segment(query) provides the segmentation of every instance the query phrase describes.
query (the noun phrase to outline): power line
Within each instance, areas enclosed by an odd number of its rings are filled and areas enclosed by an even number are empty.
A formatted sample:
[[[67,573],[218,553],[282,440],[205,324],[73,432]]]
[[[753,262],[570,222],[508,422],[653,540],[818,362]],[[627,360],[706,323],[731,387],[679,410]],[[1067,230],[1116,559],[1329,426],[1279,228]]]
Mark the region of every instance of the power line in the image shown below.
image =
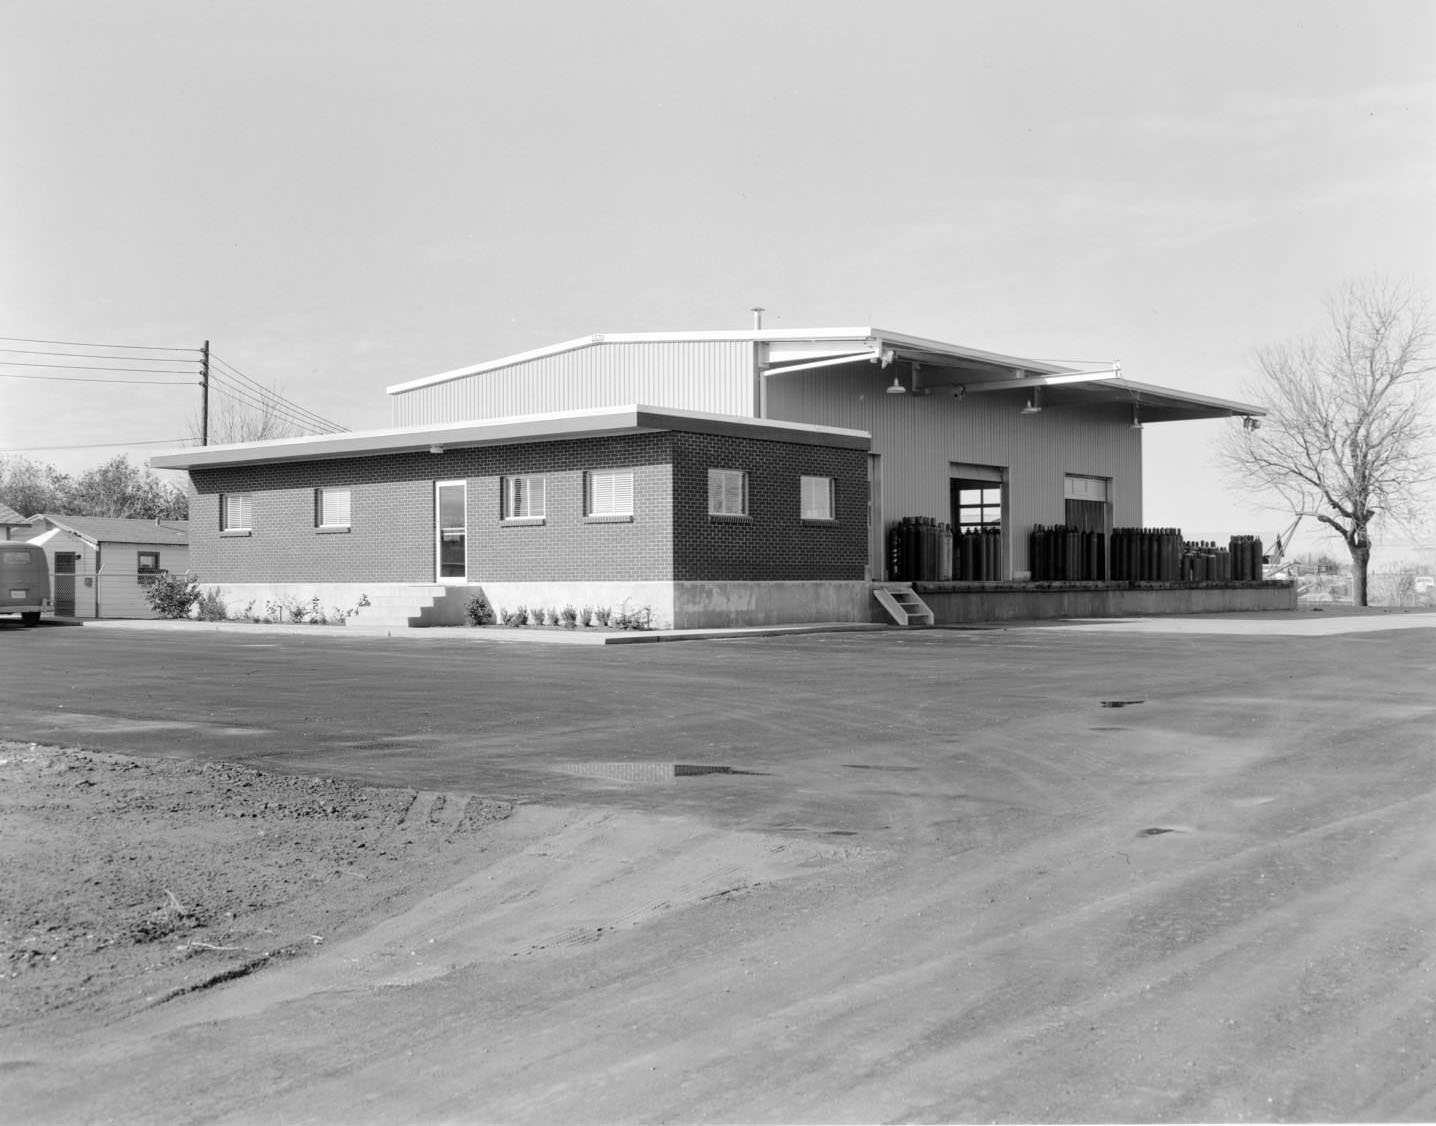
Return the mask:
[[[139,362],[159,362],[175,364],[195,364],[196,360],[189,357],[130,356],[113,354],[96,354],[84,352],[21,349],[0,347],[0,353],[69,357],[91,359],[117,359],[128,363]]]
[[[148,346],[52,340],[45,340],[30,338],[14,338],[0,336],[0,341],[39,344],[50,344],[71,347],[102,348],[111,348],[152,351],[192,352],[198,354],[201,350],[197,348],[186,348],[167,346]]]
[[[221,373],[242,382],[266,397],[271,397],[285,404],[295,412],[310,419],[312,423],[336,431],[346,431],[347,428],[288,399],[278,392],[259,383],[222,358],[211,353],[212,361],[227,371]]]
[[[314,423],[338,430],[348,429],[293,402],[273,389],[264,386],[246,375],[233,365],[217,356],[212,356],[213,360],[228,372],[226,373],[248,385],[265,396],[273,397],[287,404],[299,413],[312,419]]]
[[[121,385],[139,384],[169,386],[195,386],[196,382],[185,380],[140,380],[91,377],[82,377],[0,372],[0,378],[28,379],[44,382],[82,382]],[[109,370],[107,369],[78,369],[82,370]]]
[[[0,365],[65,370],[112,371],[127,373],[146,373],[176,375],[184,373],[171,369],[160,369],[136,367],[119,368],[107,365],[76,365],[10,361],[0,360]],[[40,375],[33,378],[45,378]]]
[[[248,387],[236,383],[232,385],[236,393],[259,399],[258,403],[251,402],[250,405],[258,405],[270,409],[281,409],[286,413],[294,416],[296,421],[302,421],[305,425],[317,427],[323,430],[338,431],[345,428],[302,407],[270,389],[250,382]],[[229,379],[228,373],[211,370],[212,385],[219,389],[219,384],[214,382],[217,376],[221,382]]]
[[[241,405],[258,411],[270,413],[283,421],[302,429],[312,429],[318,426],[321,431],[331,433],[338,432],[336,427],[327,423],[320,424],[311,419],[295,413],[280,400],[257,398],[241,389],[218,384],[212,381],[211,388],[217,393]]]
[[[190,439],[180,438],[128,441],[86,444],[20,448],[15,448],[0,450],[2,454],[101,448],[112,448],[149,445],[182,445]]]

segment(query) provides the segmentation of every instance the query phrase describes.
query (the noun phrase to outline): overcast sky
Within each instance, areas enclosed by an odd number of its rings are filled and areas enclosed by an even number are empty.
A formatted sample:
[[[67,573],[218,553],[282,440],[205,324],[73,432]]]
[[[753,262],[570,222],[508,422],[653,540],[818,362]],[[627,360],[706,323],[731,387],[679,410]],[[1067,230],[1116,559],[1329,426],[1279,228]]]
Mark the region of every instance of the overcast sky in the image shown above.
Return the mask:
[[[0,337],[196,348],[207,337],[224,361],[314,411],[356,429],[389,425],[387,385],[595,332],[745,328],[760,303],[771,327],[867,324],[1035,358],[1120,360],[1129,378],[1240,399],[1254,347],[1320,325],[1322,297],[1348,277],[1385,273],[1429,285],[1436,270],[1436,5],[1427,0],[1160,3],[1153,0],[571,2],[454,0],[0,0]],[[11,365],[0,379],[0,447],[79,471],[121,451],[138,460],[191,433],[197,387],[60,382],[61,371]],[[1169,424],[1146,430],[1146,520],[1197,534],[1275,530],[1281,517],[1242,507],[1210,465],[1217,423]]]

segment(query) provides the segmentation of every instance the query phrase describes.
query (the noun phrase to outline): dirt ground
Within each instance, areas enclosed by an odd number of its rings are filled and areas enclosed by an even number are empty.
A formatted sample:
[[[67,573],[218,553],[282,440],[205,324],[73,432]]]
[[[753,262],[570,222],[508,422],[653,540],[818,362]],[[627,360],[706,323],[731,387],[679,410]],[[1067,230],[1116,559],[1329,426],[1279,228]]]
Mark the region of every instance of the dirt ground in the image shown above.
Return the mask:
[[[600,649],[332,637],[32,629],[6,635],[5,745],[0,750],[0,951],[0,1123],[905,1122],[1436,1121],[1436,630],[1405,617],[1347,624],[1097,623],[1027,630],[940,631]]]
[[[0,1025],[11,1030],[101,1026],[178,997],[314,951],[399,910],[483,848],[482,829],[512,813],[509,803],[263,772],[227,763],[145,760],[72,748],[0,741],[0,979]]]

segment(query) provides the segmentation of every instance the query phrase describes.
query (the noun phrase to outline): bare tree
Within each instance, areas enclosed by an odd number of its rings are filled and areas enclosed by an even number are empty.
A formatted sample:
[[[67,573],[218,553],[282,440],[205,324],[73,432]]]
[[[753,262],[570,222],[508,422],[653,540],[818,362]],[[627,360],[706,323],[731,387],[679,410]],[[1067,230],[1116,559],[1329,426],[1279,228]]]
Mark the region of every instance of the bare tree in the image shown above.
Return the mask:
[[[293,422],[291,413],[285,410],[283,397],[275,391],[249,391],[243,400],[220,393],[212,395],[208,437],[211,444],[227,444],[298,436],[302,432]],[[191,435],[198,442],[202,437],[202,422],[197,412],[191,421]]]
[[[1352,559],[1354,604],[1367,606],[1367,576],[1373,528],[1389,521],[1409,524],[1426,518],[1420,488],[1433,480],[1432,427],[1433,327],[1428,303],[1412,284],[1368,280],[1348,283],[1326,302],[1330,323],[1322,334],[1262,349],[1256,354],[1261,379],[1247,394],[1270,412],[1257,429],[1249,425],[1226,432],[1220,452],[1225,465],[1246,488],[1278,495],[1293,513],[1312,517],[1340,533]]]

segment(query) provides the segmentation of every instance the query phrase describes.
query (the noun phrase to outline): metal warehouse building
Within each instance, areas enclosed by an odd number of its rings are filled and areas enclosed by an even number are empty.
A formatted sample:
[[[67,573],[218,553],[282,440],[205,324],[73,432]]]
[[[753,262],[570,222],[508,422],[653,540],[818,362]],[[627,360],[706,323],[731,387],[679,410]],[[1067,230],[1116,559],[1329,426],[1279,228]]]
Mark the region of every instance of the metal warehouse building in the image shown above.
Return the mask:
[[[1127,380],[1115,364],[1090,370],[988,352],[869,327],[595,335],[389,387],[394,426],[382,431],[191,449],[155,457],[152,465],[191,471],[191,556],[201,579],[235,598],[389,599],[387,612],[414,623],[453,620],[460,596],[481,588],[493,603],[643,605],[656,625],[677,627],[884,618],[943,620],[1055,614],[1286,607],[1295,597],[1290,587],[1202,572],[1200,581],[1123,571],[1114,555],[1113,531],[1142,525],[1142,438],[1148,424],[1262,414],[1258,407]],[[1045,538],[1056,527],[1081,537],[1084,567],[1053,575]]]

